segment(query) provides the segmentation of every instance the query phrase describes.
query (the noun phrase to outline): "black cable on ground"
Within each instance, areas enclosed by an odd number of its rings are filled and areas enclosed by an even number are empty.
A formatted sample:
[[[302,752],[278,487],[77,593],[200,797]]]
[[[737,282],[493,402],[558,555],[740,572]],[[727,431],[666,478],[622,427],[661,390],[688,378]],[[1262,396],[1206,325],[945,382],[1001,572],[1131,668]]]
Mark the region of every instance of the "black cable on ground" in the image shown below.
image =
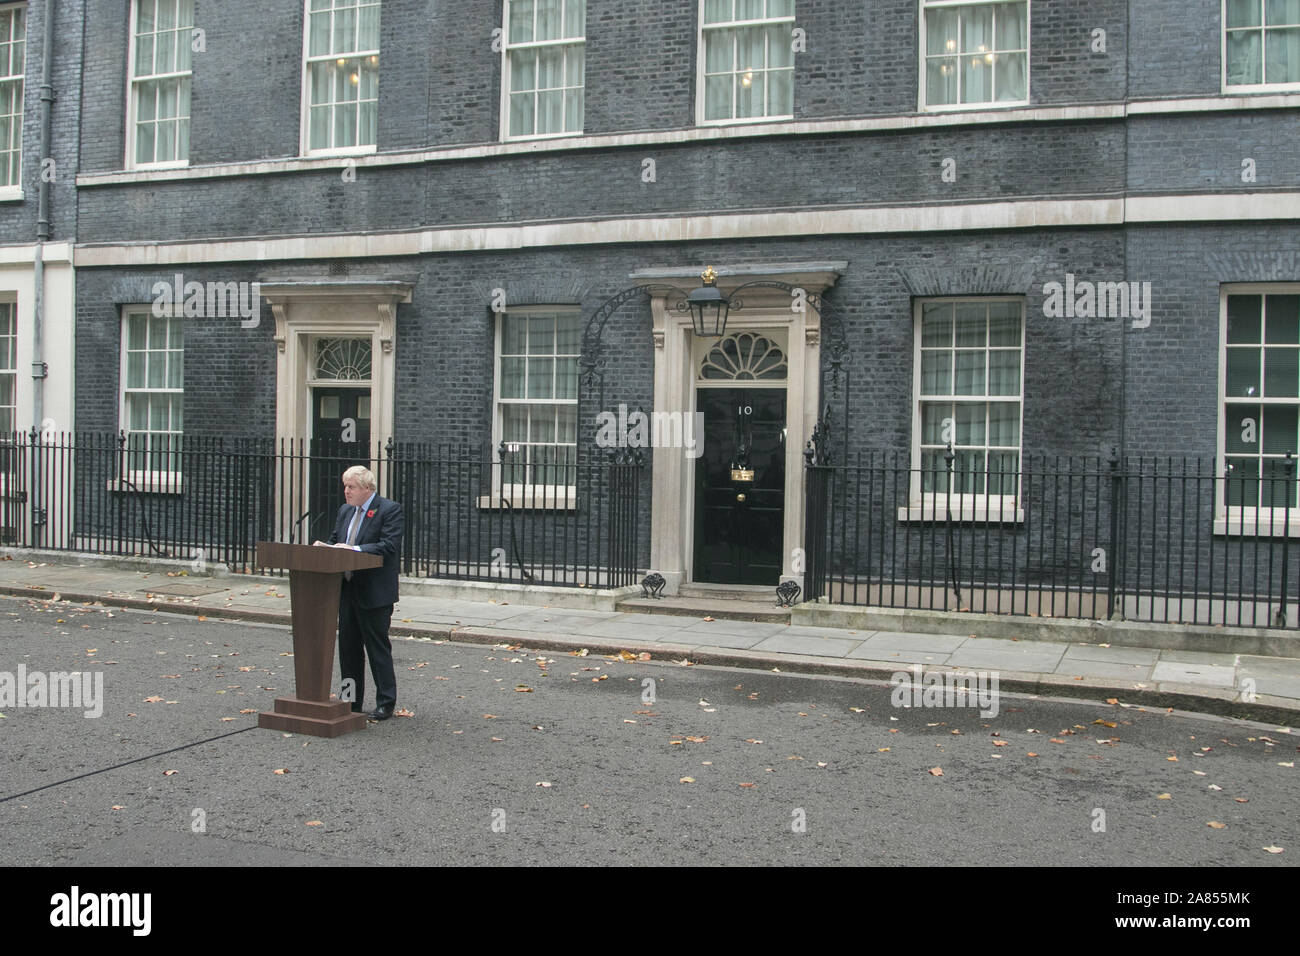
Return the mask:
[[[47,789],[143,761],[152,759],[251,730],[257,727],[251,726],[242,729],[176,747],[156,753],[143,756],[106,767],[91,771],[69,778],[6,797],[0,797],[0,803],[11,801]]]

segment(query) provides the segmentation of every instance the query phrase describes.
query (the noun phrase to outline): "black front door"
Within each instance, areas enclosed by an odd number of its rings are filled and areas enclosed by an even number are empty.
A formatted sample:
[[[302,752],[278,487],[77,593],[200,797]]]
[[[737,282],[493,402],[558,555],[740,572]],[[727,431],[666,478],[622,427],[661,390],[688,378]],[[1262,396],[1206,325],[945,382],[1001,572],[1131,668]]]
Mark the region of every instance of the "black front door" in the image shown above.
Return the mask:
[[[312,390],[313,410],[313,425],[310,455],[309,484],[310,491],[308,527],[299,540],[307,542],[328,537],[339,508],[343,503],[341,475],[349,467],[356,464],[371,465],[370,432],[370,389],[318,387]]]
[[[785,448],[784,439],[786,392],[782,389],[724,388],[697,390],[697,409],[704,414],[704,450],[696,462],[696,506],[694,544],[694,581],[711,583],[777,585],[782,569],[783,523],[785,488]]]

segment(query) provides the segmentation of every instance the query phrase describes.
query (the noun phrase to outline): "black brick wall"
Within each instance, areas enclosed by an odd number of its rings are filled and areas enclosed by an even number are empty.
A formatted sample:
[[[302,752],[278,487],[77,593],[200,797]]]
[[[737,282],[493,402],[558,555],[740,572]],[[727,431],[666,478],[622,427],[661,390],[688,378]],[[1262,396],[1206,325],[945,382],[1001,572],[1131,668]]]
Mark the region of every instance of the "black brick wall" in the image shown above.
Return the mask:
[[[51,111],[51,157],[54,161],[49,210],[54,241],[66,241],[75,238],[77,206],[75,179],[78,166],[77,133],[81,109],[81,76],[83,65],[81,22],[84,4],[78,0],[59,4],[55,26],[54,66],[51,81],[56,98]],[[0,202],[0,243],[31,243],[37,237],[38,195],[42,172],[40,91],[44,52],[42,48],[46,10],[43,1],[27,4],[21,185],[23,190],[23,200]]]

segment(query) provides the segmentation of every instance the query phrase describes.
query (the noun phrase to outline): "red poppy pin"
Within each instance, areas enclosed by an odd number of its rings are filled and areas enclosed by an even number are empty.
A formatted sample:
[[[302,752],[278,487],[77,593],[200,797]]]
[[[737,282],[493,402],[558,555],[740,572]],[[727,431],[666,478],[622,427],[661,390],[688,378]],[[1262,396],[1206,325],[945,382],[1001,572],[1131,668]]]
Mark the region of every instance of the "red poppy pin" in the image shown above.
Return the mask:
[[[366,512],[366,518],[374,518],[376,511],[372,509]]]

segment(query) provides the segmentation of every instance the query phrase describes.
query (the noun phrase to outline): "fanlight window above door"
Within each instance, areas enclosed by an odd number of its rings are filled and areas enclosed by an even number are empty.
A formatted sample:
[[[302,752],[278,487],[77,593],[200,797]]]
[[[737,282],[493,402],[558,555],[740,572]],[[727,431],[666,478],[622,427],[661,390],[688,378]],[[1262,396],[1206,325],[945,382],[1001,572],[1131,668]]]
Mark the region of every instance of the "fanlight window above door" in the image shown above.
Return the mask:
[[[778,344],[765,336],[750,332],[738,332],[724,337],[707,352],[699,368],[699,378],[707,380],[785,380],[788,375],[787,356]]]
[[[372,370],[372,346],[370,338],[318,338],[315,344],[315,379],[322,381],[370,381]]]

